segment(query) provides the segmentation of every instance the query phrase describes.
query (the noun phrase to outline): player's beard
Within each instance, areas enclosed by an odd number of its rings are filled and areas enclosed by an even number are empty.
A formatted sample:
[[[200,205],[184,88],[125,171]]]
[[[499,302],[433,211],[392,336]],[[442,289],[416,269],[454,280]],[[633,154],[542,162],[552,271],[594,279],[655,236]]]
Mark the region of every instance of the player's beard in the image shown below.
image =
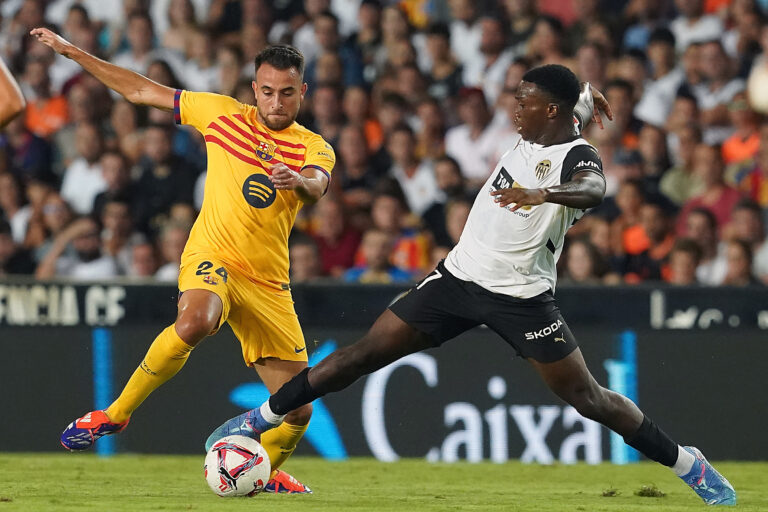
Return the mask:
[[[274,131],[280,131],[285,129],[289,127],[295,120],[298,113],[292,116],[288,115],[278,118],[274,121],[270,120],[269,116],[262,117],[261,122],[271,130]]]

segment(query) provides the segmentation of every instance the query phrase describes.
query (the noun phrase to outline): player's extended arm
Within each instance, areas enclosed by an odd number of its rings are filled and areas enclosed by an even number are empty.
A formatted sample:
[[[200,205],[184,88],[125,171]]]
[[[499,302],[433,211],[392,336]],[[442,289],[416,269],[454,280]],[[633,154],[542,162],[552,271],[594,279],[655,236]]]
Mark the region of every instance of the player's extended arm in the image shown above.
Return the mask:
[[[26,106],[25,100],[17,83],[2,60],[0,60],[0,129],[9,122],[17,115],[23,111]]]
[[[302,202],[312,204],[319,200],[325,193],[328,183],[328,178],[321,170],[310,167],[303,169],[301,173],[292,170],[282,163],[277,163],[270,168],[272,173],[269,178],[277,190],[293,190]]]
[[[613,120],[613,116],[611,108],[608,102],[601,92],[595,88],[588,82],[581,82],[581,91],[578,101],[574,108],[574,114],[578,121],[579,132],[583,132],[590,121],[595,122],[602,130],[603,126],[601,115],[603,112],[609,120]]]
[[[547,202],[560,204],[571,208],[586,209],[597,206],[602,202],[605,192],[605,181],[601,175],[590,171],[576,172],[570,181],[556,186],[537,189],[509,188],[493,191],[490,195],[495,196],[495,200],[502,208],[514,203],[516,205],[510,210],[514,211],[524,206],[539,205]]]
[[[89,54],[46,28],[35,28],[29,33],[58,53],[75,61],[105,85],[123,96],[132,103],[140,105],[146,105],[169,111],[174,108],[174,89],[161,85],[137,73],[117,66]]]

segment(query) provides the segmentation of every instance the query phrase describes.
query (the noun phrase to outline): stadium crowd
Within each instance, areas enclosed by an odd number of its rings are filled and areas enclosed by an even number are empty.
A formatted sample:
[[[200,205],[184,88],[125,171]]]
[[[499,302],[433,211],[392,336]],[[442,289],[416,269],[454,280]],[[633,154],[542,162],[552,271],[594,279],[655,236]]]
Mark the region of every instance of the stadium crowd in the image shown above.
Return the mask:
[[[16,76],[27,102],[26,110],[0,133],[0,273],[102,280],[117,276],[174,282],[188,232],[202,203],[206,155],[204,139],[192,128],[174,126],[173,113],[137,107],[112,93],[73,62],[55,54],[28,35],[30,28],[47,25],[84,50],[171,87],[225,94],[252,104],[253,56],[269,43],[290,43],[304,53],[309,89],[297,122],[322,135],[336,150],[337,163],[327,197],[303,209],[290,240],[292,281],[405,282],[422,277],[457,242],[475,196],[501,155],[517,141],[513,120],[516,88],[524,71],[544,63],[562,63],[603,92],[613,108],[614,121],[588,127],[584,136],[600,150],[607,182],[606,200],[571,228],[560,263],[561,282],[584,284],[636,283],[661,280],[680,285],[744,285],[768,283],[767,209],[768,205],[768,120],[752,109],[746,93],[748,77],[768,65],[768,27],[765,0],[630,0],[626,1],[440,0],[241,0],[7,0],[0,5],[0,56]]]

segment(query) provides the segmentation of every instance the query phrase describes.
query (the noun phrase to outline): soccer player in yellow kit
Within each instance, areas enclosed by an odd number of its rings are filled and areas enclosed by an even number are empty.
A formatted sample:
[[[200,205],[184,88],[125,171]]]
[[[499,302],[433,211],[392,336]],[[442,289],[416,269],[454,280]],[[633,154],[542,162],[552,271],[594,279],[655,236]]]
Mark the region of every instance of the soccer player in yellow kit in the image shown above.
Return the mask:
[[[105,411],[93,411],[72,422],[61,435],[61,443],[70,450],[86,449],[102,436],[123,431],[136,407],[153,391],[179,371],[194,347],[208,335],[216,332],[226,320],[241,343],[245,364],[254,367],[271,394],[307,366],[306,346],[293,304],[289,284],[288,237],[302,203],[314,203],[325,193],[335,161],[333,149],[321,137],[294,122],[308,85],[303,82],[304,57],[291,46],[269,46],[256,57],[253,87],[258,108],[222,95],[175,90],[158,84],[138,74],[93,57],[45,28],[30,31],[38,40],[81,65],[95,77],[133,103],[173,111],[177,123],[191,125],[204,135],[209,158],[203,205],[183,253],[179,279],[180,296],[176,321],[159,334],[118,398]],[[265,490],[276,492],[311,492],[306,486],[277,469],[293,451],[306,430],[312,411],[310,404],[293,411],[286,420],[286,428],[261,438],[275,470]]]

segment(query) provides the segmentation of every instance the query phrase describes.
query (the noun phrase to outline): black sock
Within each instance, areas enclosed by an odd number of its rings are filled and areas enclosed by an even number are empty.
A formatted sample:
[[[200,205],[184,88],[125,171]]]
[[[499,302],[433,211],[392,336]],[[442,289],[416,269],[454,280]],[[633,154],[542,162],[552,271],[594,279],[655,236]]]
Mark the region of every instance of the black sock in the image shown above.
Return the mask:
[[[636,432],[630,436],[624,438],[626,443],[640,452],[650,459],[670,467],[676,463],[678,456],[678,445],[662,430],[651,420],[645,415],[642,424]]]
[[[322,395],[316,392],[310,385],[308,381],[308,375],[310,368],[308,367],[282,386],[269,400],[269,405],[271,409],[275,414],[282,415],[286,414],[296,409],[301,406],[311,402]]]

